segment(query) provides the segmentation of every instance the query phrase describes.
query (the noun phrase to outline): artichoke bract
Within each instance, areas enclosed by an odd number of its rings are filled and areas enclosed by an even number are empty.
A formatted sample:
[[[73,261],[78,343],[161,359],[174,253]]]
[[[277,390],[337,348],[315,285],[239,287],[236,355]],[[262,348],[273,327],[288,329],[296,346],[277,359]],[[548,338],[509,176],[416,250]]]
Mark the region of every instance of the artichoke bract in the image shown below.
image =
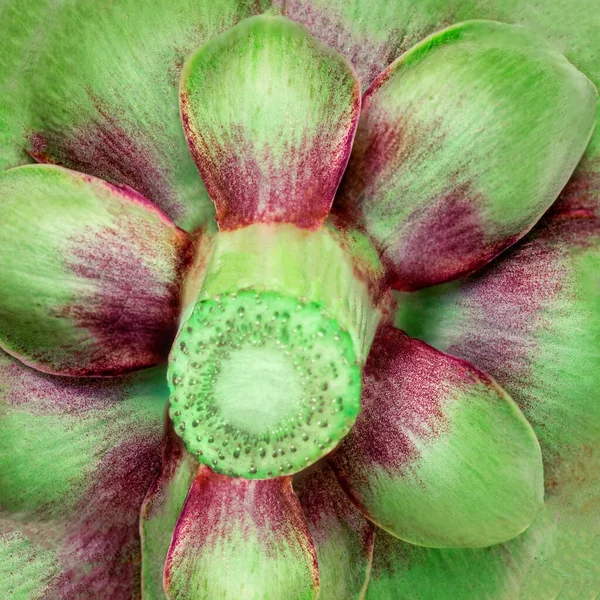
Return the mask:
[[[206,600],[556,597],[571,581],[582,596],[592,596],[600,576],[588,552],[600,532],[591,524],[600,439],[598,313],[600,298],[599,160],[594,132],[599,74],[556,48],[557,30],[528,13],[404,4],[415,16],[400,28],[396,8],[373,0],[343,4],[303,0],[274,5],[232,0],[143,4],[128,0],[108,6],[74,2],[47,8],[2,8],[7,50],[0,59],[0,89],[7,97],[0,177],[0,589],[1,597]]]

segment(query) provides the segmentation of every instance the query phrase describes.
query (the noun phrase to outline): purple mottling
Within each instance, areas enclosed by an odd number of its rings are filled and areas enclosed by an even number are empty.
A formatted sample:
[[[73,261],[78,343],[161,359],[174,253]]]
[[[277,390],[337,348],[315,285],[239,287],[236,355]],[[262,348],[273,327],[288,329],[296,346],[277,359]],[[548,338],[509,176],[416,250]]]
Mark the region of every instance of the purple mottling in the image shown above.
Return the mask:
[[[282,477],[266,480],[252,480],[232,478],[212,472],[208,467],[202,466],[193,483],[175,528],[165,567],[165,579],[166,585],[173,577],[173,572],[179,568],[188,569],[194,567],[194,555],[204,552],[210,552],[218,539],[220,545],[234,533],[244,537],[258,539],[267,555],[277,558],[280,545],[301,547],[311,562],[314,578],[318,582],[318,572],[316,551],[298,500],[292,490],[290,477]],[[233,545],[229,550],[235,552]]]
[[[281,161],[272,159],[267,148],[262,156],[255,155],[255,148],[243,128],[232,128],[233,134],[229,147],[217,150],[218,144],[212,144],[210,134],[196,130],[193,117],[193,109],[186,94],[181,94],[181,116],[189,147],[210,196],[216,208],[216,220],[221,230],[233,230],[256,222],[273,223],[293,223],[300,227],[313,229],[319,227],[328,215],[335,194],[349,158],[359,113],[360,93],[357,85],[347,114],[341,122],[331,126],[331,130],[304,139],[298,150],[288,149],[288,155]]]
[[[298,496],[312,535],[317,547],[330,541],[333,532],[330,526],[333,520],[340,521],[354,532],[366,561],[370,560],[373,548],[374,538],[374,526],[357,509],[340,486],[336,477],[328,462],[323,462],[297,474],[293,480],[294,491]]]
[[[139,582],[140,544],[138,527],[140,507],[147,489],[158,472],[160,461],[160,441],[139,437],[120,444],[107,453],[92,475],[94,482],[86,491],[70,521],[66,523],[65,541],[59,557],[64,570],[51,582],[44,599],[58,598],[62,600],[90,600],[104,598],[112,600],[129,600],[136,594]]]
[[[447,429],[447,420],[444,413],[444,408],[449,382],[459,387],[471,381],[471,374],[459,360],[441,353],[422,342],[410,338],[400,330],[383,324],[378,330],[363,372],[363,407],[352,431],[342,442],[332,457],[332,463],[343,483],[350,477],[353,481],[367,476],[371,464],[376,464],[399,473],[410,470],[418,460],[420,452],[412,439],[433,440]]]
[[[67,414],[90,410],[99,410],[111,408],[123,400],[127,396],[130,380],[124,381],[120,379],[85,379],[59,378],[28,368],[16,361],[0,361],[0,379],[7,384],[7,389],[3,400],[11,405],[26,407],[30,414]]]
[[[166,173],[161,169],[153,150],[148,149],[151,145],[144,142],[141,132],[135,138],[114,118],[108,114],[98,105],[98,121],[92,121],[73,130],[66,137],[63,131],[57,133],[51,130],[34,132],[29,138],[29,153],[35,160],[45,163],[56,164],[107,180],[113,183],[130,186],[159,206],[174,220],[181,218],[184,210],[177,197],[175,190]]]
[[[556,202],[538,224],[526,237],[496,260],[464,282],[461,287],[458,308],[467,311],[471,324],[446,351],[464,357],[490,373],[506,387],[539,433],[546,425],[536,420],[536,412],[531,399],[537,396],[532,360],[539,352],[538,332],[547,331],[551,323],[547,322],[557,301],[570,293],[569,272],[569,254],[573,249],[584,248],[597,241],[600,234],[600,214],[598,210],[598,198],[600,194],[600,178],[596,172],[582,169],[575,173]]]
[[[480,195],[472,191],[471,186],[464,184],[444,192],[425,210],[419,209],[408,218],[402,229],[403,233],[386,244],[381,257],[388,267],[390,287],[398,290],[412,291],[463,276],[476,270],[489,262],[490,257],[498,254],[517,240],[518,236],[503,237],[494,244],[489,239],[489,229],[482,217],[480,208],[484,203]]]
[[[180,306],[180,291],[183,275],[191,259],[191,245],[187,236],[172,225],[164,214],[153,207],[149,207],[166,225],[158,227],[153,220],[136,218],[128,211],[115,209],[114,225],[100,228],[85,225],[69,241],[68,268],[77,277],[79,292],[74,301],[55,310],[55,316],[73,321],[89,334],[88,340],[77,348],[70,349],[65,372],[71,375],[115,375],[155,364],[165,359],[175,334]],[[132,190],[105,184],[129,202],[134,202],[147,208],[148,201]],[[163,270],[151,268],[152,263],[163,266]]]
[[[350,29],[350,24],[346,24],[342,15],[327,7],[317,7],[304,0],[276,0],[276,4],[280,5],[283,10],[283,15],[305,25],[313,35],[345,56],[356,68],[361,84],[365,87],[369,85],[377,75],[381,71],[391,63],[400,53],[404,45],[404,40],[399,28],[391,28],[386,34],[384,39],[374,39],[375,35],[368,37],[364,28],[360,34],[353,34]],[[355,25],[358,31],[360,26]]]

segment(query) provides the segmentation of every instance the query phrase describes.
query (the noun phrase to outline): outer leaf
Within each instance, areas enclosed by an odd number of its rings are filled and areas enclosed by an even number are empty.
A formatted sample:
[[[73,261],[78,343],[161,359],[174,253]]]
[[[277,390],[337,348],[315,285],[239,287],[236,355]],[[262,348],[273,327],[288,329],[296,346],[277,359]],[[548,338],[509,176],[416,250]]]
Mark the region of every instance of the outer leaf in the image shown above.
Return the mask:
[[[90,2],[64,2],[60,5],[53,4],[52,18],[42,22],[48,31],[41,30],[48,42],[39,50],[40,62],[27,81],[24,91],[31,95],[29,122],[22,144],[39,160],[53,162],[118,183],[132,186],[154,202],[182,227],[192,229],[211,216],[212,208],[187,150],[179,118],[177,96],[180,69],[186,57],[207,40],[245,18],[262,10],[262,3],[251,0],[181,0],[175,5],[167,0],[152,3],[130,0],[108,3],[94,0]],[[24,48],[34,48],[45,40],[33,30]],[[21,117],[27,106],[11,114],[11,119]]]
[[[581,170],[565,190],[560,200],[532,233],[501,260],[493,263],[480,273],[461,282],[411,295],[401,295],[398,323],[441,349],[466,358],[490,373],[510,392],[536,431],[547,465],[547,485],[552,479],[552,467],[572,450],[594,443],[600,435],[600,370],[600,292],[600,181],[598,163],[587,163],[588,172]]]
[[[437,351],[422,342],[409,338],[399,330],[386,326],[381,329],[373,344],[363,375],[363,410],[352,430],[332,457],[334,468],[343,485],[366,515],[387,531],[412,543],[436,547],[471,547],[488,546],[514,537],[529,525],[543,503],[542,467],[539,447],[532,430],[512,400],[488,377],[465,362]]]
[[[360,124],[348,169],[340,191],[340,209],[352,212],[378,244],[390,270],[390,282],[396,289],[411,290],[446,281],[477,269],[525,234],[558,196],[585,149],[593,129],[597,95],[592,84],[561,55],[522,28],[490,22],[474,21],[452,27],[422,42],[383,72],[365,94]]]
[[[191,250],[188,236],[173,225],[163,213],[134,191],[54,166],[31,165],[7,171],[0,176],[0,245],[2,252],[0,263],[0,343],[7,351],[40,370],[69,375],[111,375],[152,365],[165,356],[174,335],[179,308],[180,279]]]
[[[311,37],[305,29],[284,18],[261,16],[248,20],[205,45],[189,60],[182,77],[181,100],[182,117],[189,145],[217,211],[217,220],[221,229],[232,229],[255,222],[292,222],[302,227],[316,227],[325,220],[348,159],[356,126],[360,104],[359,85],[349,64],[340,56]]]
[[[466,280],[401,298],[400,322],[438,346],[460,354],[487,368],[511,393],[537,432],[545,461],[546,485],[546,507],[523,538],[524,549],[517,557],[512,543],[489,556],[480,554],[448,556],[445,552],[426,556],[417,551],[410,552],[406,562],[377,569],[382,585],[374,584],[373,598],[397,598],[390,592],[404,581],[410,588],[410,598],[436,598],[447,593],[440,586],[444,578],[431,579],[442,562],[452,574],[446,580],[454,595],[468,597],[463,581],[476,581],[467,575],[486,564],[495,571],[494,586],[480,597],[536,599],[550,597],[594,598],[600,594],[600,500],[598,492],[600,421],[600,330],[597,317],[600,312],[600,181],[597,162],[587,160],[564,191],[560,200],[532,233],[500,260]],[[406,574],[420,572],[419,583]]]
[[[316,551],[299,503],[292,490],[290,477],[254,481],[232,478],[214,473],[202,465],[192,485],[175,529],[165,568],[165,587],[169,600],[210,600],[217,598],[224,600],[317,599],[319,583]]]
[[[57,560],[56,552],[42,544],[34,545],[27,536],[28,528],[7,519],[0,519],[0,575],[0,591],[1,597],[13,600],[28,600],[37,599],[47,586],[49,581],[61,571]],[[43,526],[38,529],[43,530]]]
[[[355,507],[341,488],[330,466],[324,461],[312,468],[296,474],[293,481],[294,489],[300,500],[301,505],[316,546],[318,558],[320,583],[319,600],[358,600],[364,598],[368,584],[375,536],[375,528]]]
[[[163,444],[162,471],[148,491],[141,510],[140,530],[142,538],[142,592],[144,600],[164,600],[165,596],[163,585],[163,571],[174,528],[199,465],[196,459],[186,451],[182,442],[175,433],[169,420]]]
[[[600,505],[597,482],[600,450],[598,446],[574,454],[562,464],[544,508],[526,532],[507,543],[483,549],[435,549],[418,547],[396,539],[382,531],[377,534],[371,579],[366,598],[370,600],[436,600],[448,598],[459,600],[539,600],[549,598],[597,598],[600,594],[600,523],[597,516]]]
[[[0,596],[18,598],[130,599],[138,590],[140,553],[138,531],[139,509],[147,489],[159,468],[163,417],[168,395],[164,370],[149,370],[141,374],[108,380],[92,380],[61,378],[33,371],[7,355],[0,353],[0,518],[4,520],[1,551],[8,553],[0,563]]]
[[[357,70],[364,90],[396,58],[435,31],[452,24],[471,19],[491,19],[508,23],[518,23],[533,29],[546,38],[597,83],[600,75],[600,65],[597,59],[597,31],[600,24],[600,14],[595,9],[595,0],[570,0],[568,7],[561,0],[546,0],[540,3],[527,0],[443,0],[397,0],[393,3],[386,0],[275,0],[274,4],[280,6],[284,15],[306,25],[314,35],[349,58]]]

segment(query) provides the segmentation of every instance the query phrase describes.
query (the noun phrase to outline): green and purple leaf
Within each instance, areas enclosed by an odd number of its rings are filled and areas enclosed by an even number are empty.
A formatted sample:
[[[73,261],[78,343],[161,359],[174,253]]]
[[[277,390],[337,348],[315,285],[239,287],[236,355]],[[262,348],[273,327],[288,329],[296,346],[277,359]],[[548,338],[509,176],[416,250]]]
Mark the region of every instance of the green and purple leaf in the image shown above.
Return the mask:
[[[395,289],[412,290],[443,282],[478,269],[525,234],[558,196],[585,149],[593,130],[597,95],[593,85],[560,54],[524,28],[492,22],[474,21],[456,25],[425,40],[391,65],[372,85],[365,95],[354,147],[336,206],[354,217],[375,240],[389,269],[390,283]]]
[[[415,544],[437,547],[481,547],[507,540],[521,533],[531,522],[543,503],[542,462],[538,443],[532,430],[512,400],[488,377],[464,361],[448,356],[392,327],[386,326],[378,331],[363,373],[363,410],[354,427],[331,458],[339,480],[362,511],[379,526],[400,538]]]
[[[201,466],[193,483],[175,528],[165,567],[164,581],[169,600],[211,600],[217,598],[224,600],[278,600],[284,598],[311,600],[318,598],[319,582],[316,550],[299,502],[292,490],[290,477],[283,477],[267,480],[235,479],[212,472],[208,467]]]
[[[600,594],[600,535],[598,477],[600,470],[600,381],[600,330],[597,323],[600,312],[600,178],[597,158],[589,157],[582,163],[557,202],[533,231],[498,261],[465,280],[412,294],[401,294],[398,323],[437,346],[467,358],[490,372],[511,394],[535,430],[541,446],[545,467],[546,505],[526,533],[486,554],[478,551],[426,551],[382,540],[381,559],[375,559],[372,593],[377,600],[398,597],[398,590],[410,591],[410,597],[426,600],[451,595],[458,598],[483,598],[516,597],[534,600],[545,597],[569,597],[594,598]],[[493,574],[488,578],[479,576],[483,571]],[[443,567],[444,577],[437,576]]]
[[[328,462],[323,461],[313,467],[294,475],[293,486],[299,499],[317,550],[320,582],[319,600],[362,600],[368,585],[375,535],[375,526],[361,514],[341,488]]]
[[[573,455],[562,463],[544,507],[524,533],[506,543],[482,549],[444,549],[424,548],[406,543],[382,531],[377,532],[370,583],[366,596],[367,600],[436,600],[448,598],[459,600],[513,600],[537,600],[549,598],[597,598],[600,594],[600,524],[597,517],[600,500],[598,492],[598,471],[600,467],[600,448],[596,445]]]
[[[342,57],[313,38],[303,27],[281,17],[261,16],[249,19],[203,46],[189,61],[184,69],[181,88],[181,114],[189,146],[216,210],[220,229],[230,230],[256,222],[285,222],[308,228],[316,228],[325,220],[349,157],[360,107],[360,89],[351,66]]]
[[[600,435],[598,368],[600,364],[600,294],[600,171],[597,159],[591,159],[582,165],[557,202],[539,225],[519,244],[501,259],[468,279],[411,295],[404,294],[399,297],[398,324],[439,348],[466,359],[489,372],[514,398],[535,430],[541,445],[550,481],[553,463],[557,463],[573,449],[594,443]]]
[[[10,113],[12,118],[25,121],[23,144],[37,160],[54,163],[134,188],[158,205],[180,226],[188,230],[194,229],[212,216],[213,210],[187,148],[179,117],[178,102],[179,75],[185,59],[203,43],[247,17],[263,11],[261,0],[179,0],[175,9],[171,1],[161,0],[150,4],[134,0],[110,3],[94,1],[53,3],[52,15],[43,22],[45,30],[32,32],[24,48],[33,50],[38,64],[22,74],[27,80],[22,92],[14,90],[27,101]]]
[[[436,31],[454,24],[473,19],[488,19],[527,26],[548,40],[597,83],[600,69],[597,57],[597,31],[600,24],[600,14],[596,9],[596,0],[570,0],[568,8],[562,0],[546,0],[542,2],[519,0],[431,0],[420,2],[413,0],[310,0],[273,0],[284,15],[305,25],[316,37],[348,58],[356,68],[363,89],[367,89],[373,81],[393,60]]]
[[[32,532],[30,528],[10,519],[0,518],[0,597],[15,600],[29,600],[40,597],[40,593],[47,589],[49,583],[60,571],[60,566],[57,561],[56,552],[52,549],[42,544],[31,543]],[[36,529],[38,533],[46,533],[44,526],[38,525]]]
[[[141,508],[140,525],[142,557],[142,593],[144,600],[164,600],[163,571],[174,528],[193,480],[199,467],[198,461],[186,451],[182,441],[175,433],[169,420],[163,443],[162,470],[148,491]]]
[[[0,562],[0,596],[22,598],[94,599],[100,597],[128,600],[137,594],[140,575],[139,510],[145,494],[160,467],[160,451],[165,409],[168,396],[164,370],[160,369],[114,379],[72,379],[44,374],[29,368],[5,353],[0,353],[0,455],[4,458],[0,486],[0,515],[3,531],[0,553],[7,552],[8,559]],[[14,565],[15,551],[26,562]],[[25,575],[33,570],[32,579]]]
[[[153,365],[165,358],[175,333],[179,313],[181,279],[191,255],[191,243],[187,235],[172,224],[166,216],[143,197],[129,188],[114,186],[98,179],[53,166],[31,165],[6,171],[0,177],[0,245],[4,254],[0,266],[0,346],[24,362],[43,371],[73,376],[113,375]]]

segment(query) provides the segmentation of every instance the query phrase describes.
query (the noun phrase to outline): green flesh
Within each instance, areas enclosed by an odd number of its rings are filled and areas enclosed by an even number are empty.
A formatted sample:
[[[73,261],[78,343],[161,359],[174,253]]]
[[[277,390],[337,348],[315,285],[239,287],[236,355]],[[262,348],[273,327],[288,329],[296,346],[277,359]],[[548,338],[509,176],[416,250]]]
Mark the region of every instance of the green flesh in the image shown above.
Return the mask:
[[[364,513],[381,528],[408,542],[429,547],[485,547],[513,538],[527,528],[543,504],[543,468],[539,445],[533,431],[511,398],[489,378],[465,362],[444,354],[394,328],[382,327],[375,339],[363,376],[363,409],[353,429],[331,458],[338,479]]]
[[[289,225],[255,225],[217,236],[197,302],[182,326],[170,355],[171,417],[189,452],[219,473],[250,478],[268,478],[299,471],[333,449],[350,429],[360,411],[361,369],[381,313],[373,304],[366,284],[356,272],[351,258],[341,246],[335,230],[329,226],[316,231],[304,231]]]
[[[440,549],[415,546],[393,537],[381,530],[377,532],[370,583],[366,596],[366,600],[396,600],[400,599],[423,600],[505,600],[588,599],[597,598],[600,593],[600,580],[597,567],[600,563],[599,528],[597,521],[598,502],[597,477],[600,454],[597,446],[566,461],[561,467],[562,475],[556,479],[552,497],[547,498],[544,508],[525,532],[509,542],[482,549]]]
[[[372,264],[377,260],[372,245],[364,238],[346,238],[330,223],[315,231],[304,230],[292,225],[276,225],[256,224],[230,232],[220,232],[215,239],[199,297],[204,300],[221,295],[247,289],[268,290],[306,302],[314,302],[321,305],[350,334],[359,364],[365,362],[381,314],[370,295],[366,279],[376,279],[383,272],[380,264]],[[363,269],[359,268],[361,260],[369,264]]]
[[[221,414],[226,415],[230,424],[237,428],[259,435],[267,428],[274,430],[280,421],[293,420],[302,400],[302,374],[289,357],[279,349],[271,346],[268,342],[253,344],[232,351],[222,362],[218,378],[214,390],[216,408]],[[238,331],[235,340],[245,337],[242,331]],[[328,368],[323,364],[324,371]]]
[[[513,538],[527,528],[543,505],[542,461],[538,443],[529,425],[512,402],[484,384],[479,383],[466,393],[456,394],[455,404],[445,415],[451,424],[436,445],[414,436],[421,455],[412,467],[413,474],[400,476],[375,464],[366,477],[370,485],[362,498],[372,518],[380,527],[413,544],[434,547],[473,547],[488,546]]]
[[[350,336],[316,303],[303,303],[276,293],[248,291],[199,302],[180,334],[172,352],[169,378],[172,391],[171,414],[176,430],[183,439],[189,451],[214,470],[228,475],[262,478],[295,472],[310,464],[332,449],[350,429],[360,409],[361,378]]]

